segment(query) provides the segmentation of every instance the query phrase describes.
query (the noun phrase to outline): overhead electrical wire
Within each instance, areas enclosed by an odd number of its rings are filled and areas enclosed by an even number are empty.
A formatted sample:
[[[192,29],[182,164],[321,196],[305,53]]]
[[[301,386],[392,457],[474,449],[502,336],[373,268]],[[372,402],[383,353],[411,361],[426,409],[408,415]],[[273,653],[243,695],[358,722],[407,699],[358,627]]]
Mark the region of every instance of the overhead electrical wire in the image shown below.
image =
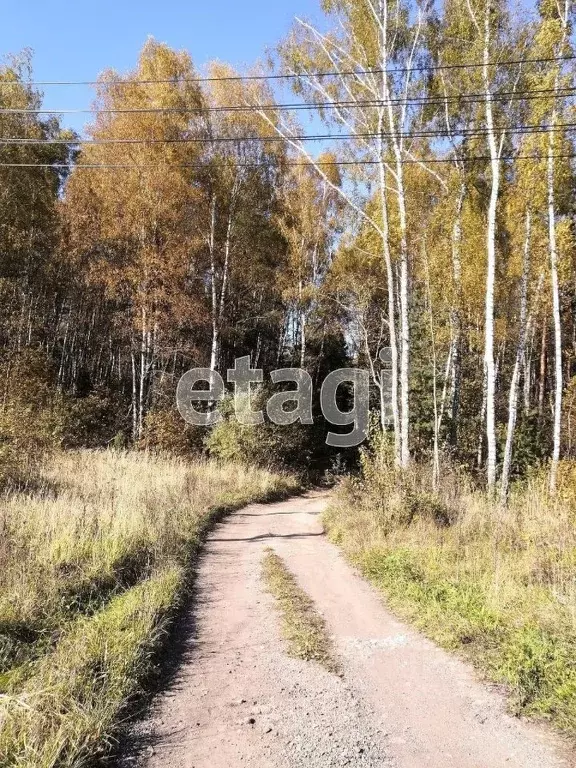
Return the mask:
[[[273,111],[284,110],[305,111],[303,110],[350,109],[377,107],[390,104],[397,105],[406,103],[410,106],[420,106],[443,105],[447,103],[484,103],[487,94],[477,93],[463,94],[451,96],[418,96],[385,100],[367,99],[354,101],[348,100],[337,100],[329,102],[294,103],[217,106],[179,107],[139,107],[54,109],[44,108],[0,108],[0,115],[22,115],[117,114],[201,114],[215,112],[225,113],[242,112],[252,112],[257,109]],[[509,101],[543,99],[549,98],[552,93],[557,98],[568,98],[576,96],[576,86],[557,89],[551,88],[498,92],[490,93],[491,101]]]
[[[300,142],[381,138],[451,138],[456,137],[471,138],[487,136],[490,131],[486,128],[457,129],[451,132],[444,129],[392,133],[386,132],[364,132],[341,134],[333,134],[258,136],[222,137],[190,137],[167,139],[130,138],[126,139],[77,139],[73,140],[47,139],[7,139],[0,137],[0,143],[62,144],[71,145],[145,144],[159,144],[196,143],[203,144],[220,143],[296,141]],[[502,128],[495,127],[495,131],[513,135],[538,134],[576,129],[576,122],[549,125],[521,125]]]
[[[197,163],[166,164],[156,163],[97,164],[55,163],[8,163],[0,162],[0,168],[33,168],[57,170],[68,170],[83,169],[96,170],[101,169],[144,170],[152,168],[160,168],[168,170],[181,169],[204,169],[205,165]],[[283,164],[290,167],[308,167],[369,166],[379,165],[380,161],[376,160],[368,160],[314,161],[288,161]],[[406,158],[399,161],[401,165],[417,164],[421,165],[432,164],[462,162],[491,161],[491,157],[488,154],[455,158]],[[508,155],[499,157],[500,162],[508,161],[527,160],[540,161],[549,159],[550,155]],[[249,168],[270,167],[264,163],[240,163],[235,167],[242,168]],[[551,159],[576,159],[576,154],[572,153],[553,154]],[[396,165],[396,160],[384,161],[388,164]]]
[[[257,136],[236,136],[156,138],[79,139],[56,139],[9,137],[0,137],[0,145],[26,146],[47,145],[88,146],[179,144],[206,144],[256,142],[271,143],[282,142],[336,141],[360,139],[393,138],[415,138],[448,139],[456,137],[467,138],[485,137],[488,133],[488,129],[463,129],[450,132],[444,129],[430,130],[417,130],[410,132],[399,132],[395,134],[384,132],[375,132],[336,134]],[[502,129],[505,133],[515,135],[538,134],[576,129],[576,122],[559,123],[552,126],[544,125],[518,125]]]
[[[419,96],[389,99],[385,101],[373,99],[308,103],[214,106],[200,106],[192,108],[156,107],[95,108],[91,109],[0,108],[0,115],[85,114],[202,114],[206,112],[252,112],[256,110],[317,110],[366,108],[392,104],[405,104],[416,107],[452,103],[466,104],[486,101],[485,93],[464,93],[451,96]],[[0,137],[0,145],[24,146],[29,145],[59,144],[68,146],[203,143],[288,142],[336,141],[358,139],[414,138],[435,139],[471,138],[487,136],[487,129],[467,128],[451,131],[438,129],[391,133],[383,132],[274,136],[207,137],[181,136],[174,138],[128,138],[110,139],[54,138]],[[31,82],[26,85],[96,85],[200,82],[278,79],[286,77],[375,74],[385,70],[358,70],[347,72],[320,72],[303,75],[240,76],[207,78],[174,78],[162,80],[132,80],[80,82],[76,81]],[[170,165],[154,163],[135,164],[81,163],[0,163],[0,167],[68,169],[75,168],[116,168],[121,169],[155,167],[203,168],[197,164]],[[551,94],[556,98],[569,98],[576,95],[576,87],[505,91],[489,94],[492,101],[549,98]],[[553,126],[529,125],[512,126],[499,130],[514,135],[525,135],[546,133],[550,131],[575,130],[576,123],[564,123]],[[576,55],[544,58],[487,62],[489,66],[507,66],[536,63],[544,63],[574,60]],[[471,68],[485,66],[485,62],[447,65],[434,65],[410,68],[417,71]],[[404,158],[401,163],[453,163],[455,158]],[[322,165],[376,165],[379,161],[363,160],[349,161],[344,160],[316,163]],[[540,160],[546,158],[535,155],[516,155],[501,157],[501,160]],[[457,158],[466,162],[489,160],[485,155]],[[309,160],[301,162],[288,161],[287,165],[311,165]],[[0,86],[22,84],[18,81],[0,81]],[[407,71],[407,68],[386,69],[388,73]],[[261,167],[264,163],[254,163],[243,167]],[[555,157],[573,158],[575,155],[556,155]]]
[[[541,64],[576,60],[576,54],[566,56],[481,62],[472,62],[453,64],[428,64],[382,69],[374,68],[338,71],[334,70],[329,71],[258,75],[242,75],[207,77],[151,79],[136,80],[126,79],[86,81],[30,81],[23,84],[33,87],[64,86],[116,86],[222,82],[282,80],[331,77],[356,77],[368,75],[389,74],[397,74],[411,72],[445,71],[462,69],[500,66],[500,67],[530,64]],[[21,85],[21,81],[0,81],[0,86],[8,86]]]

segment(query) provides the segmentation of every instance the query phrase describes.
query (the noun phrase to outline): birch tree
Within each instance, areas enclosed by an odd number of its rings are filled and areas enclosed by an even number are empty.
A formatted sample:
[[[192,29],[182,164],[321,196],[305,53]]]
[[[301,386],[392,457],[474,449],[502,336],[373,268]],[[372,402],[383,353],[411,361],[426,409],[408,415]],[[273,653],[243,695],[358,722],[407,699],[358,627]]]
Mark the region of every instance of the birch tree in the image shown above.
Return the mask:
[[[486,439],[487,444],[486,475],[488,493],[494,492],[497,470],[496,403],[495,316],[495,296],[496,284],[498,211],[501,182],[501,160],[506,134],[504,125],[498,125],[494,96],[495,85],[507,80],[508,75],[500,73],[496,62],[501,49],[506,45],[510,50],[509,39],[505,38],[507,30],[505,6],[487,0],[467,1],[467,9],[477,41],[471,52],[480,54],[481,66],[481,88],[483,95],[484,123],[490,170],[490,190],[487,210],[486,243],[485,323],[484,336],[485,399]]]
[[[573,7],[571,0],[548,0],[539,5],[541,19],[534,46],[535,56],[557,59],[548,70],[546,74],[539,72],[539,81],[548,84],[551,90],[551,98],[543,105],[545,110],[542,119],[547,122],[548,134],[547,159],[546,170],[548,231],[554,338],[554,375],[555,381],[554,394],[553,443],[550,477],[550,490],[553,494],[556,489],[558,465],[560,455],[563,385],[563,357],[559,273],[559,256],[557,238],[557,179],[559,162],[556,156],[563,143],[562,135],[559,131],[559,117],[564,111],[559,102],[559,93],[561,86],[570,85],[570,78],[566,78],[566,70],[561,58],[569,53],[568,43],[571,30]]]
[[[408,128],[416,118],[410,106],[410,99],[419,87],[415,68],[422,49],[423,8],[417,7],[414,23],[407,4],[385,0],[364,0],[360,3],[349,0],[331,0],[322,6],[334,23],[334,32],[325,34],[305,20],[299,20],[291,36],[280,48],[284,71],[296,76],[295,91],[309,103],[317,106],[320,118],[329,126],[352,137],[347,157],[374,162],[375,175],[366,177],[378,188],[379,211],[369,214],[364,204],[353,195],[348,182],[338,188],[338,192],[360,220],[373,227],[380,239],[388,286],[388,332],[391,351],[392,405],[397,465],[406,467],[410,460],[409,439],[410,412],[409,399],[410,336],[409,322],[410,286],[409,235],[407,229],[404,163],[409,156]],[[269,118],[278,132],[300,156],[308,159],[326,182],[331,183],[321,165],[315,161],[309,148],[296,138],[289,120]],[[393,199],[399,230],[393,245],[389,222],[391,201]],[[314,74],[327,69],[340,74],[327,78]],[[399,272],[398,286],[395,280],[395,263]],[[366,136],[374,134],[376,141]]]
[[[219,369],[221,339],[231,283],[230,277],[242,246],[239,231],[239,223],[247,207],[259,207],[255,203],[261,194],[271,195],[270,176],[283,153],[283,147],[277,143],[268,142],[272,132],[269,125],[250,111],[243,108],[251,89],[244,85],[236,72],[228,65],[216,62],[209,67],[210,78],[204,89],[201,136],[204,140],[202,158],[205,168],[201,175],[205,196],[205,219],[202,223],[200,237],[205,241],[208,253],[208,277],[210,298],[211,334],[210,367],[214,370]]]
[[[530,330],[531,317],[528,321],[528,288],[530,273],[530,263],[532,220],[532,210],[528,203],[525,207],[525,228],[520,291],[519,326],[516,354],[510,386],[508,408],[508,420],[504,452],[500,491],[500,498],[502,505],[506,502],[509,485],[515,425],[516,425],[521,367],[526,353],[526,340]]]

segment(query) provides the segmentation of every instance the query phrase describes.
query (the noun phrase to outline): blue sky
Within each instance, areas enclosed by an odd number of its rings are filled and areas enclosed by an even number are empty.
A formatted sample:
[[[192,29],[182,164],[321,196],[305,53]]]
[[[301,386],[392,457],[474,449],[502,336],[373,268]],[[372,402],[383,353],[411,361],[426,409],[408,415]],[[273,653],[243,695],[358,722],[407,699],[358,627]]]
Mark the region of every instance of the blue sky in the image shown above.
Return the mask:
[[[210,59],[221,59],[241,68],[256,61],[287,32],[295,15],[319,18],[318,0],[156,0],[99,0],[85,3],[38,0],[19,0],[2,3],[2,22],[0,26],[0,54],[15,53],[26,47],[34,50],[34,75],[36,80],[94,80],[103,69],[110,67],[123,71],[133,68],[139,50],[149,34],[173,47],[188,49],[200,71]],[[46,108],[80,108],[89,106],[93,95],[90,89],[75,87],[44,88]],[[80,130],[88,116],[68,117],[64,123]]]

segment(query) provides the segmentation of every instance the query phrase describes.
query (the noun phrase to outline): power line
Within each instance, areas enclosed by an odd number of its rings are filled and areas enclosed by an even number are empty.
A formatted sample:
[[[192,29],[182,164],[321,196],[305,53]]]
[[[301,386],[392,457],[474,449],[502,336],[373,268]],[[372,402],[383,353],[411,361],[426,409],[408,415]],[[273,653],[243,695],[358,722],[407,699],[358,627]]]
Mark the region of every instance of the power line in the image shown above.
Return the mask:
[[[417,65],[410,67],[400,67],[385,69],[363,69],[339,71],[335,70],[309,73],[295,73],[260,75],[239,75],[214,77],[174,78],[135,80],[127,79],[84,81],[30,81],[23,83],[17,80],[11,81],[0,81],[0,86],[10,86],[23,85],[31,87],[66,86],[121,86],[167,84],[226,82],[279,80],[332,77],[354,77],[383,74],[399,74],[409,72],[445,71],[462,69],[500,66],[503,67],[530,64],[541,64],[575,60],[576,54],[567,56],[509,60],[482,62],[474,62],[451,64],[437,64]]]
[[[205,169],[204,165],[196,163],[170,164],[151,163],[135,164],[114,164],[34,163],[0,163],[0,168],[33,168],[57,170],[73,170],[78,169],[97,170],[101,169],[122,170],[145,170],[155,168],[160,168],[164,170],[187,169]],[[380,161],[374,160],[364,160],[344,161],[321,161],[317,162],[303,161],[288,161],[283,165],[293,167],[368,166],[378,165]],[[403,165],[419,164],[419,165],[447,163],[454,163],[455,158],[409,158],[399,161]],[[549,160],[549,155],[509,155],[498,158],[501,162],[508,161],[527,160],[538,161]],[[487,155],[478,155],[458,158],[459,162],[491,161],[491,157]],[[252,168],[269,167],[266,163],[240,163],[235,167],[242,168]],[[551,159],[576,159],[576,154],[572,153],[553,154]],[[390,160],[385,162],[396,164],[396,160]]]
[[[467,104],[484,103],[486,95],[482,93],[464,93],[451,96],[417,96],[405,98],[395,98],[384,101],[375,99],[343,100],[309,103],[292,103],[218,106],[178,107],[140,107],[52,109],[44,108],[0,108],[0,115],[28,115],[111,114],[188,114],[201,115],[205,113],[217,113],[252,112],[256,110],[267,110],[271,111],[286,110],[302,111],[309,110],[345,109],[379,107],[385,104],[397,105],[406,103],[411,106],[431,106],[449,103]],[[496,92],[491,94],[492,101],[509,101],[544,99],[552,94],[559,98],[569,98],[576,95],[576,86],[557,89],[551,88]]]
[[[394,134],[386,132],[361,132],[357,133],[278,136],[196,137],[156,138],[81,139],[57,139],[10,137],[0,137],[0,145],[23,146],[30,145],[101,146],[118,145],[199,144],[257,142],[270,143],[292,141],[300,142],[388,138],[447,138],[456,137],[471,138],[487,136],[489,132],[487,128],[480,129],[463,129],[450,132],[444,129],[432,130],[419,130]],[[516,135],[538,134],[576,129],[576,122],[555,124],[551,126],[534,124],[513,126],[505,129],[506,133]]]

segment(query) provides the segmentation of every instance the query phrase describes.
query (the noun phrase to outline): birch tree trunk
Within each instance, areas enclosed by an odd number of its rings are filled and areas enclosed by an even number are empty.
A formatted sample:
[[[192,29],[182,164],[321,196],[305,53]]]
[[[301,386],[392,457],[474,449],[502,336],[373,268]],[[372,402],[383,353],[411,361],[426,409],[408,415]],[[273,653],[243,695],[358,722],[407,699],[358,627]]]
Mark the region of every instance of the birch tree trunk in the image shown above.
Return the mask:
[[[224,242],[222,268],[220,286],[218,286],[218,280],[216,258],[216,195],[212,194],[211,207],[209,245],[210,259],[212,335],[210,365],[211,370],[217,370],[219,364],[221,331],[224,314],[228,285],[232,244],[232,233],[237,201],[241,183],[239,172],[234,180],[231,192],[231,198],[226,225],[226,232]]]
[[[528,284],[530,265],[531,215],[531,210],[527,207],[525,219],[525,241],[524,246],[520,301],[519,334],[515,362],[510,386],[509,399],[509,409],[507,431],[503,462],[500,495],[501,504],[506,504],[508,494],[514,434],[517,417],[517,412],[519,392],[520,373],[526,350],[527,321]]]
[[[560,455],[562,403],[563,386],[562,365],[562,346],[558,268],[557,264],[558,260],[556,237],[554,182],[553,138],[551,131],[548,161],[548,199],[549,243],[553,307],[554,339],[555,353],[555,385],[553,435],[553,448],[550,478],[550,493],[555,493],[556,489],[558,464]]]
[[[386,0],[380,0],[378,9],[380,22],[379,26],[380,38],[380,63],[382,72],[380,82],[382,105],[378,111],[378,139],[380,198],[380,203],[382,226],[382,246],[387,278],[388,314],[389,339],[391,354],[391,406],[393,421],[395,460],[396,466],[403,466],[403,433],[399,405],[398,339],[395,306],[396,302],[394,278],[389,236],[389,224],[387,194],[387,176],[385,160],[384,123],[384,105],[389,99],[389,92],[387,78],[388,52],[388,29],[387,6]],[[381,418],[384,422],[384,413],[382,400],[384,396],[383,382],[381,382],[380,394],[381,400]]]
[[[487,269],[485,299],[485,344],[484,359],[486,390],[486,419],[487,459],[486,470],[488,491],[493,493],[496,480],[496,443],[495,410],[496,377],[494,355],[494,303],[496,260],[496,219],[500,179],[500,162],[494,126],[493,111],[493,102],[489,79],[489,66],[491,32],[490,27],[490,3],[486,2],[484,25],[483,72],[485,96],[485,112],[491,172],[491,191],[488,211],[487,232]]]
[[[132,389],[132,409],[132,439],[135,441],[138,435],[138,421],[137,398],[137,385],[136,362],[134,351],[132,351],[131,356]]]
[[[400,388],[401,410],[401,467],[407,467],[410,461],[409,444],[409,426],[410,422],[409,403],[409,364],[410,352],[408,274],[408,251],[406,235],[406,219],[403,183],[399,177],[398,181],[399,189],[399,202],[401,233],[400,299],[401,313],[400,319],[401,337],[400,362]],[[402,167],[399,160],[398,165]]]
[[[466,184],[462,182],[458,196],[452,235],[452,266],[454,286],[454,305],[451,312],[451,320],[453,337],[452,342],[452,386],[450,400],[450,444],[455,447],[458,441],[458,421],[460,397],[461,371],[462,319],[462,279],[461,256],[462,232],[462,215],[466,189]]]
[[[305,311],[301,311],[300,316],[300,368],[303,369],[305,368],[306,345],[306,325],[307,317]]]
[[[400,430],[400,424],[398,390],[399,379],[398,370],[398,349],[395,304],[395,287],[389,239],[389,225],[386,188],[386,170],[383,160],[379,162],[380,180],[380,202],[382,222],[382,246],[387,278],[389,340],[391,355],[391,406],[393,422],[395,459],[396,466],[400,466],[402,462],[402,438]],[[383,153],[382,128],[382,113],[380,119],[380,149],[382,159]],[[384,395],[383,388],[380,393],[382,399]]]
[[[400,232],[400,284],[399,289],[400,311],[400,464],[404,469],[410,462],[409,439],[410,414],[409,409],[409,370],[410,348],[409,311],[409,264],[405,191],[404,184],[404,172],[402,160],[402,141],[401,134],[403,119],[396,120],[390,94],[387,69],[388,63],[388,0],[379,0],[379,11],[381,27],[381,58],[383,97],[387,108],[389,133],[395,160],[395,182],[396,186]],[[412,56],[410,56],[409,65],[406,69],[406,86],[404,98],[401,102],[401,116],[406,115],[407,87],[410,79]],[[413,50],[418,36],[416,35]]]
[[[560,78],[560,62],[556,70],[554,86],[552,116],[550,122],[548,136],[547,186],[548,200],[548,225],[553,311],[555,362],[555,386],[553,432],[553,449],[550,476],[550,491],[553,495],[556,490],[558,466],[560,455],[563,383],[562,360],[562,337],[560,307],[560,298],[558,272],[558,256],[556,236],[555,173],[554,161],[555,147],[555,133],[557,121],[557,101]],[[564,15],[559,11],[562,27],[562,36],[557,55],[562,55],[566,40],[570,0],[565,0],[564,7]]]
[[[423,244],[423,258],[425,269],[427,299],[429,314],[430,338],[431,342],[433,399],[434,431],[433,434],[433,477],[432,479],[433,489],[436,490],[439,482],[440,474],[439,435],[440,420],[437,391],[437,361],[435,337],[433,308],[428,259],[425,244]]]
[[[211,345],[210,370],[216,370],[218,359],[219,335],[218,312],[218,304],[216,278],[216,258],[215,247],[216,211],[216,196],[214,193],[211,200],[210,217],[209,250],[210,260],[211,296],[211,311],[212,333]]]
[[[142,307],[141,314],[141,321],[142,325],[141,330],[140,359],[140,375],[138,399],[138,413],[136,434],[139,439],[142,435],[145,405],[146,384],[147,374],[148,346],[147,321],[146,307]]]

